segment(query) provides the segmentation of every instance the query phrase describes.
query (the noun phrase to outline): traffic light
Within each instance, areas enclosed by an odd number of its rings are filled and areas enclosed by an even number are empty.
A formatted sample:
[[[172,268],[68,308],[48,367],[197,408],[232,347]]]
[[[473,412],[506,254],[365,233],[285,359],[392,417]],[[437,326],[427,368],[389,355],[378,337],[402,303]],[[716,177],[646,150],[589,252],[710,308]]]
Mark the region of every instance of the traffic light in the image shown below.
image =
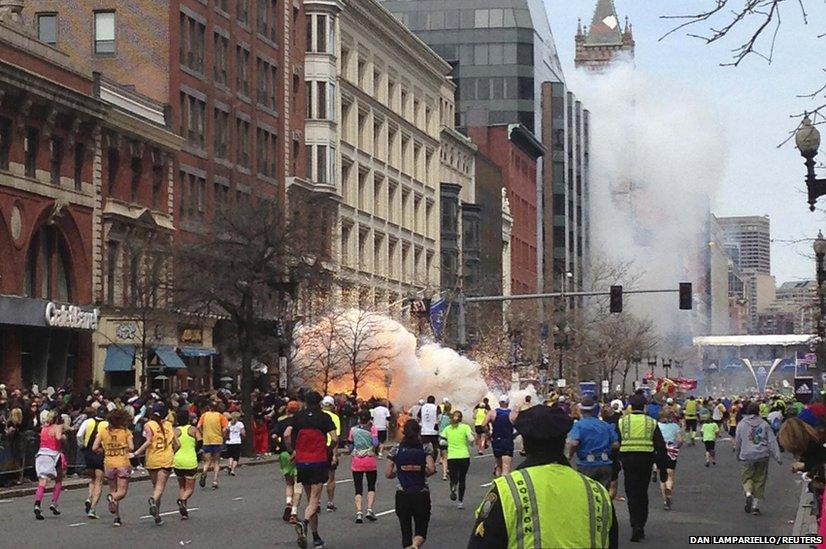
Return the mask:
[[[691,310],[693,301],[692,294],[692,283],[679,283],[679,310]]]
[[[623,309],[623,287],[620,285],[612,285],[610,288],[610,313],[621,313]]]

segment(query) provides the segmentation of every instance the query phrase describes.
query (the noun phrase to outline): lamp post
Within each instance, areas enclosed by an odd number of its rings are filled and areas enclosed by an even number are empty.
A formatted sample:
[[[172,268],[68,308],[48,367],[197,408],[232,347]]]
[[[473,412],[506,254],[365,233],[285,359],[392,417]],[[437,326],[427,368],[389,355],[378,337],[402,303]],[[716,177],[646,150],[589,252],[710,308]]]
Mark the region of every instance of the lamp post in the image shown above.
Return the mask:
[[[639,366],[641,362],[641,357],[637,356],[633,357],[633,361],[635,369],[635,382],[639,383]]]
[[[665,373],[665,377],[669,379],[669,372],[672,366],[672,364],[671,359],[667,359],[663,358],[662,361],[662,366]]]
[[[558,366],[558,379],[562,379],[564,377],[563,372],[563,351],[569,347],[569,337],[572,329],[564,322],[561,323],[555,324],[553,328],[554,338],[554,347],[559,351]]]
[[[823,321],[826,310],[826,299],[824,299],[824,282],[826,282],[826,272],[824,272],[824,259],[826,256],[826,240],[823,236],[822,231],[819,231],[818,235],[813,244],[813,249],[816,259],[817,284],[818,302],[819,307],[816,322],[818,342],[817,345],[817,353],[818,367],[822,370],[826,367],[826,363],[824,355],[824,328]]]
[[[649,364],[652,380],[655,372],[655,368],[657,364],[657,357],[655,356],[653,357],[649,357],[648,362],[648,366]]]
[[[797,147],[801,154],[805,159],[805,165],[807,169],[806,182],[808,193],[808,202],[810,206],[810,211],[814,211],[817,200],[820,196],[826,195],[826,179],[818,179],[815,174],[815,163],[814,159],[818,152],[821,139],[820,134],[807,115],[804,118],[800,127],[795,134],[795,142]]]

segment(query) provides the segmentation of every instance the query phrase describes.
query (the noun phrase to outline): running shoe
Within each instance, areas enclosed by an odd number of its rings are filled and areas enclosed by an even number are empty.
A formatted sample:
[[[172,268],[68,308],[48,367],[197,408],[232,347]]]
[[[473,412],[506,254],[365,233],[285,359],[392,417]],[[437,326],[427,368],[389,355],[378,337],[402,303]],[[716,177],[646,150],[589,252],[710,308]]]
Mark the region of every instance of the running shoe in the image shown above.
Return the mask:
[[[148,500],[149,510],[149,514],[157,519],[158,515],[158,508],[155,500],[154,497],[149,497]]]
[[[361,524],[365,521],[363,519],[363,515],[361,512],[357,512],[356,515],[355,519],[355,523],[360,524]]]
[[[748,495],[746,496],[745,505],[745,513],[751,513],[753,508],[753,497],[752,495]]]
[[[115,514],[117,511],[117,504],[111,494],[108,494],[107,497],[108,509],[111,514]]]
[[[710,462],[706,461],[705,463],[705,467],[709,467],[710,466]]]
[[[213,482],[212,484],[212,488],[213,490],[217,490],[219,487],[218,483],[217,482]]]
[[[57,504],[53,503],[52,503],[49,508],[53,515],[58,516],[61,514],[60,510],[58,509]]]
[[[236,473],[233,471],[229,471],[229,476],[236,476]]]
[[[201,488],[205,488],[206,484],[206,475],[203,473],[201,473],[199,479],[199,484]]]
[[[365,517],[366,515],[367,520],[371,522],[375,522],[377,519],[372,509],[367,509],[366,513]]]
[[[90,511],[86,513],[87,518],[95,520],[100,518],[94,509],[90,509]]]
[[[44,518],[40,505],[35,505],[34,509],[34,513],[37,520],[44,520]]]
[[[324,541],[319,537],[313,539],[313,547],[316,549],[323,549],[324,547]]]
[[[295,529],[297,534],[297,546],[303,549],[306,549],[307,545],[307,526],[306,521],[300,521],[295,525]]]
[[[284,522],[289,522],[290,517],[292,513],[292,509],[291,506],[286,506],[283,513],[282,518]]]
[[[671,505],[670,498],[666,497],[664,500],[663,508],[667,511],[671,510]]]
[[[455,485],[451,485],[450,488],[450,497],[451,501],[456,501],[457,497],[456,491],[456,487]]]
[[[115,527],[121,527],[122,525],[122,521],[120,517],[119,516],[114,518],[113,525]]]
[[[333,502],[328,502],[326,506],[327,511],[329,512],[333,512],[337,510],[337,508],[334,504]]]
[[[157,526],[160,526],[164,524],[164,522],[163,518],[159,515],[157,517],[156,515],[154,521]]]
[[[443,474],[442,477],[442,481],[447,481],[448,479],[447,475],[445,474]]]
[[[751,512],[751,514],[755,516],[759,516],[762,514],[759,508],[755,507],[754,507]]]
[[[298,522],[297,514],[292,514],[289,516],[289,520],[288,522],[292,525],[296,525]]]
[[[189,518],[188,511],[186,504],[182,499],[178,499],[177,502],[179,512],[181,516],[181,520],[186,520]]]
[[[464,509],[464,506],[462,501],[458,501],[457,505],[457,509]]]
[[[90,499],[86,499],[85,502],[85,513],[88,515],[92,507]]]

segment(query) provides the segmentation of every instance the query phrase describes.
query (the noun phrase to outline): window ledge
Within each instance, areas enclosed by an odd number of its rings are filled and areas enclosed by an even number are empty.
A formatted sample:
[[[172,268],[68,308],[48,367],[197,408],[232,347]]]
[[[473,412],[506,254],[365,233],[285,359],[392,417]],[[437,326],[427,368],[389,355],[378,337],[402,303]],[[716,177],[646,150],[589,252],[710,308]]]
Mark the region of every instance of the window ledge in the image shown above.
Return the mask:
[[[205,150],[197,146],[186,143],[182,144],[182,150],[187,153],[198,157],[203,159],[207,159],[207,155]]]
[[[180,67],[181,71],[197,79],[201,80],[205,80],[205,77],[203,73],[184,64],[181,64]]]
[[[264,43],[268,45],[274,49],[278,50],[279,48],[277,43],[267,36],[257,31],[256,35],[259,40]]]
[[[246,175],[251,175],[251,170],[248,168],[244,167],[240,165],[236,165],[236,170],[240,173]]]
[[[237,94],[238,99],[239,99],[244,102],[251,105],[252,101],[250,97],[242,92],[238,91]]]
[[[268,183],[275,186],[278,186],[279,184],[278,180],[276,178],[259,173],[257,175],[257,179]]]
[[[216,6],[214,11],[226,19],[230,19],[230,14],[221,9],[220,7]]]
[[[279,113],[275,110],[260,103],[255,104],[259,110],[275,118],[279,118]]]
[[[214,160],[215,163],[222,166],[231,169],[235,166],[228,159],[216,157]]]

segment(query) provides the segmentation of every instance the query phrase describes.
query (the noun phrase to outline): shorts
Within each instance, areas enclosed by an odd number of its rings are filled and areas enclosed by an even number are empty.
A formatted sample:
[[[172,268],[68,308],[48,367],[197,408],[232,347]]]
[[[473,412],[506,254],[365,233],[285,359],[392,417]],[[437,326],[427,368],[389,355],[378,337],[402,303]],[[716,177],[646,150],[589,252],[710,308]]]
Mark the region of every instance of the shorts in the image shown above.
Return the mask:
[[[228,458],[237,461],[240,459],[242,444],[226,444],[227,454]]]
[[[475,433],[479,435],[482,435],[486,433],[486,430],[484,426],[478,425],[476,426],[475,427]]]
[[[735,437],[736,435],[736,425],[734,426],[729,426],[729,431],[728,429],[729,434],[731,437]]]
[[[491,446],[493,451],[494,457],[499,457],[508,456],[513,457],[514,449],[513,439],[493,439]]]
[[[434,458],[439,448],[439,435],[422,435],[421,437],[423,446],[430,444],[433,449]]]
[[[288,477],[294,477],[297,475],[297,471],[295,463],[291,460],[291,453],[284,451],[279,454],[279,460],[280,470],[283,476]]]
[[[168,473],[172,472],[173,468],[171,467],[162,467],[148,468],[147,466],[147,471],[151,472],[154,471],[165,471]]]
[[[610,465],[588,466],[578,465],[577,470],[579,473],[596,481],[608,488],[613,478],[613,463]]]
[[[108,480],[125,479],[130,478],[131,474],[131,467],[121,467],[117,468],[113,468],[104,470],[105,476]]]
[[[175,475],[179,478],[194,479],[197,475],[199,471],[198,469],[186,469],[174,468]]]
[[[214,457],[220,455],[222,451],[222,444],[215,444],[213,445],[203,445],[203,452]]]
[[[704,441],[705,450],[708,452],[714,452],[715,450],[715,441],[711,440],[713,441]]]
[[[387,439],[387,430],[377,430],[377,437],[378,439],[380,444],[386,443]]]
[[[325,466],[318,466],[314,467],[301,468],[297,468],[297,479],[299,483],[307,485],[325,484],[329,479],[329,468]]]
[[[686,418],[685,422],[686,424],[686,430],[690,432],[692,432],[696,431],[697,423],[697,419],[695,418]]]
[[[86,467],[86,469],[92,471],[97,470],[104,471],[103,459],[103,455],[99,453],[91,451],[90,449],[84,449],[84,460]]]

